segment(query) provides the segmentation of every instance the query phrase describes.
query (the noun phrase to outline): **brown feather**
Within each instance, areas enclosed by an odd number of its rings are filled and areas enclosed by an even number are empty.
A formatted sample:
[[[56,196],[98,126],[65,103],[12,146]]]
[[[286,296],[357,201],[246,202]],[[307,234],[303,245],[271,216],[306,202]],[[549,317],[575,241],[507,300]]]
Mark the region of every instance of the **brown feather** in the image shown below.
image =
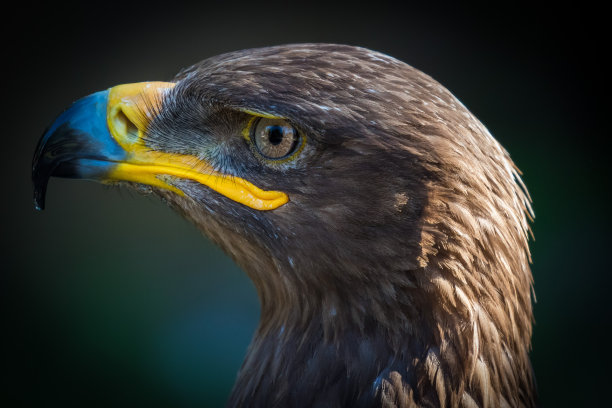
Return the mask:
[[[233,406],[329,406],[468,407],[535,406],[535,384],[528,355],[533,321],[528,219],[533,217],[529,195],[511,158],[488,131],[451,93],[424,73],[385,55],[355,47],[314,44],[306,44],[241,51],[209,59],[184,71],[177,77],[178,85],[165,104],[160,121],[151,130],[151,140],[173,126],[163,116],[175,119],[180,111],[197,109],[194,96],[231,108],[247,108],[286,117],[309,134],[312,151],[272,182],[266,173],[247,175],[261,185],[289,192],[291,202],[275,212],[255,215],[238,210],[237,217],[221,220],[202,207],[217,209],[197,186],[184,183],[180,188],[191,193],[187,199],[159,192],[242,265],[257,287],[262,305],[261,321],[229,402]]]
[[[259,211],[236,202],[192,180],[160,175],[186,195],[153,189],[235,259],[253,281],[261,301],[261,320],[229,401],[230,406],[279,407],[505,407],[534,407],[535,385],[528,354],[532,328],[532,280],[528,242],[529,220],[533,218],[529,195],[511,158],[488,131],[450,92],[427,75],[391,57],[362,48],[324,44],[302,44],[232,52],[209,59],[185,70],[159,100],[148,101],[153,117],[142,138],[148,149],[195,156],[229,177],[240,177],[263,189],[286,192],[291,201],[272,211]],[[242,133],[252,118],[248,112],[258,112],[285,118],[307,141],[294,160],[269,162],[259,158]],[[61,161],[54,152],[75,144],[71,138],[84,136],[73,129],[50,143],[43,142],[33,162],[38,196]],[[68,161],[60,168],[74,170],[76,164]]]

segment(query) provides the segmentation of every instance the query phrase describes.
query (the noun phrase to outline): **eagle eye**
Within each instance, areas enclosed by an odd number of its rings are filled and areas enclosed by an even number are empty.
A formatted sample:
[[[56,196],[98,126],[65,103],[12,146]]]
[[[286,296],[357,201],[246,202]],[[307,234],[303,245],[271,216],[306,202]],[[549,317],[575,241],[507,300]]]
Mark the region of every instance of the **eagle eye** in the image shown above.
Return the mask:
[[[290,158],[300,145],[300,133],[284,119],[268,118],[258,118],[252,127],[253,131],[251,138],[252,142],[257,152],[266,159],[271,160],[280,160]]]

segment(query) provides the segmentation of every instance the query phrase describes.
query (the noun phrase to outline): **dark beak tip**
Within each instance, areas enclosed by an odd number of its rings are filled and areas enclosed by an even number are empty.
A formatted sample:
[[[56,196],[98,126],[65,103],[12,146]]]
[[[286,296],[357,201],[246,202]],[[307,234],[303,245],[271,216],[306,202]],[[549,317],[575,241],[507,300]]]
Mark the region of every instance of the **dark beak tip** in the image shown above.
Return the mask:
[[[51,167],[46,161],[40,159],[43,157],[42,152],[42,144],[41,146],[42,139],[41,139],[35,153],[32,164],[33,201],[34,206],[36,210],[41,211],[45,208],[45,202],[46,192],[49,179],[51,176],[53,165]]]
[[[99,163],[122,159],[125,152],[110,135],[107,125],[108,90],[89,95],[79,100],[57,117],[53,123],[45,130],[37,145],[32,163],[33,200],[36,210],[43,210],[45,206],[45,197],[49,179],[52,177],[99,179],[107,169]]]
[[[33,201],[35,210],[39,211],[43,211],[45,207],[45,200],[43,195],[38,195],[36,192]]]
[[[45,199],[48,179],[45,180],[42,179],[38,180],[34,180],[34,185],[33,200],[34,206],[36,210],[40,211],[44,210],[45,206]]]

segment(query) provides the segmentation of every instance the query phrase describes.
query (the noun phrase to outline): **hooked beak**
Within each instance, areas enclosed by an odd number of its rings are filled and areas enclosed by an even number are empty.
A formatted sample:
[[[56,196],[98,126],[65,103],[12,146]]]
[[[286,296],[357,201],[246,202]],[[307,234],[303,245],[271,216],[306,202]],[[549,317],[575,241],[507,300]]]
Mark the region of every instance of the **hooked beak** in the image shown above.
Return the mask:
[[[235,201],[258,210],[272,210],[288,202],[288,197],[284,192],[263,190],[244,179],[217,172],[205,161],[195,156],[185,154],[169,153],[152,149],[146,145],[143,137],[149,124],[157,115],[162,106],[164,96],[174,87],[175,83],[159,82],[145,82],[121,85],[90,95],[77,101],[57,118],[45,132],[39,142],[33,160],[34,203],[38,210],[44,209],[46,189],[50,176],[96,180],[105,183],[126,181],[144,184],[172,191],[180,195],[185,195],[180,189],[168,183],[166,176],[194,180]]]

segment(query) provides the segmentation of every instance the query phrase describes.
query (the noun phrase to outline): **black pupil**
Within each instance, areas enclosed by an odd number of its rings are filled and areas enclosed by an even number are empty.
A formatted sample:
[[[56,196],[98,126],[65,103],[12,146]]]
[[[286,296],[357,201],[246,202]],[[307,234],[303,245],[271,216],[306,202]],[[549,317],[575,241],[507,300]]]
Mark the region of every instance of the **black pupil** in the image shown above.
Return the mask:
[[[279,126],[270,126],[267,128],[268,134],[268,138],[269,142],[273,145],[277,145],[281,143],[283,139],[284,133],[283,127]]]

